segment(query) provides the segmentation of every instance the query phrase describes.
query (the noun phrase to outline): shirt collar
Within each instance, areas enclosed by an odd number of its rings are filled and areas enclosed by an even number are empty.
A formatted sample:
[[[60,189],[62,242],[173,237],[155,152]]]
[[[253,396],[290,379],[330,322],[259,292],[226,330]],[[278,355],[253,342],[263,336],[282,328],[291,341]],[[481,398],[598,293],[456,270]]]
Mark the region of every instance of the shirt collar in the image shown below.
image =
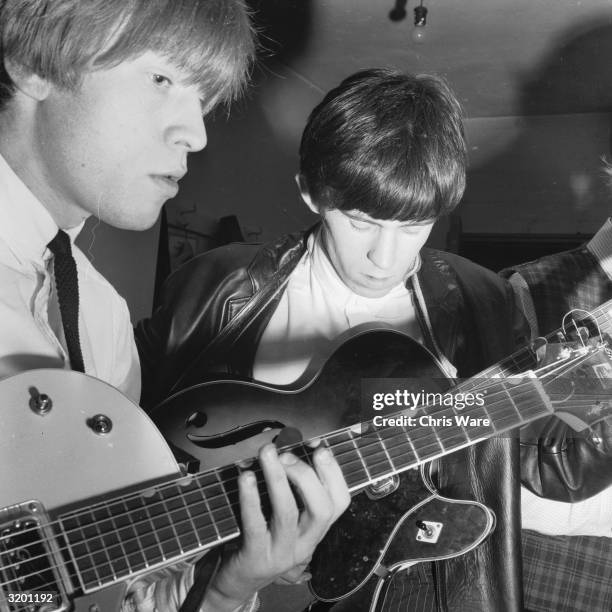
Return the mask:
[[[603,225],[587,244],[587,248],[596,259],[608,277],[612,280],[612,218],[608,218]]]
[[[417,260],[404,282],[398,284],[382,297],[370,298],[357,295],[347,287],[338,275],[325,252],[321,241],[322,229],[320,225],[317,230],[310,235],[307,242],[307,256],[311,262],[312,270],[322,286],[328,288],[337,301],[346,303],[350,300],[361,303],[369,309],[375,310],[389,300],[409,293],[406,284],[407,279],[417,272],[420,267],[421,261],[420,256],[417,256]]]
[[[47,244],[51,241],[58,231],[58,227],[51,215],[48,211],[17,175],[9,165],[2,155],[0,155],[0,217],[2,221],[0,225],[0,236],[18,260],[22,263],[26,261],[42,261],[48,253]],[[73,242],[83,227],[83,223],[66,231]]]

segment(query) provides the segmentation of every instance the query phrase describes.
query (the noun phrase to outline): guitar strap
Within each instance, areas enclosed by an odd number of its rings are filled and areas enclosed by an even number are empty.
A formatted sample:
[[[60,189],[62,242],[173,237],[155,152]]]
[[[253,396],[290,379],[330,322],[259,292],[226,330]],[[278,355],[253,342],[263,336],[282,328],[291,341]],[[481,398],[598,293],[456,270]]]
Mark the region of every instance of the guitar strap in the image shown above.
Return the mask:
[[[206,552],[203,557],[196,562],[194,569],[194,577],[193,584],[178,611],[179,612],[198,612],[202,601],[209,583],[211,579],[218,569],[221,561],[220,547],[216,549]]]

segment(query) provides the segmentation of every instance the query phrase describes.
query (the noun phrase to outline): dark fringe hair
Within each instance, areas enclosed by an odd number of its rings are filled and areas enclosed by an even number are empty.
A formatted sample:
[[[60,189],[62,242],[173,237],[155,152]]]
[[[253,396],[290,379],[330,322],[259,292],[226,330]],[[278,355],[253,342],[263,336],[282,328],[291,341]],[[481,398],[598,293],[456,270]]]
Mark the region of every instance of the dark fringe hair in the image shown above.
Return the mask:
[[[431,220],[451,211],[459,202],[464,192],[467,155],[460,104],[444,81],[436,76],[405,74],[385,69],[372,69],[359,72],[347,78],[336,88],[330,91],[310,115],[300,144],[300,172],[314,202],[319,206],[344,210],[358,210],[380,220],[419,221]]]

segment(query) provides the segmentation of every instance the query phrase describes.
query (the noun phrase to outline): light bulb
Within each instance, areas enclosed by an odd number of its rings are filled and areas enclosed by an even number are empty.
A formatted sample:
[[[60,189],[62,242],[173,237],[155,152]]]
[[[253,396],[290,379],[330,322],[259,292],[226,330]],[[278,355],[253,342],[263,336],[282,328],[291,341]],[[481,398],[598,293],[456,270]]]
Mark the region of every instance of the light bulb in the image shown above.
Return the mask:
[[[422,44],[426,38],[426,27],[428,9],[422,5],[422,0],[421,1],[421,5],[414,7],[414,28],[411,37],[413,41],[418,44]]]
[[[426,41],[427,37],[427,32],[425,26],[415,26],[411,34],[412,41],[417,44],[422,44]]]

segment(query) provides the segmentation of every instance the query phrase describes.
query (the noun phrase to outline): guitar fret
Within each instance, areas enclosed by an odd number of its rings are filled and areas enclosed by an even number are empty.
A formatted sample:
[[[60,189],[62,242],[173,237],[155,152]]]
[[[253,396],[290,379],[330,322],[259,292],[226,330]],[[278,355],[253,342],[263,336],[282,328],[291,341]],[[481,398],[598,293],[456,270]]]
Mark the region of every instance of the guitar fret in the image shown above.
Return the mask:
[[[474,405],[469,407],[469,412],[465,409],[460,410],[455,408],[451,409],[453,424],[461,424],[465,433],[466,441],[471,442],[492,436],[496,433],[495,421],[497,416],[487,409],[487,401],[482,406]],[[484,424],[484,421],[488,421],[489,425]],[[476,421],[481,421],[477,425]]]
[[[153,543],[149,544],[144,547],[149,560],[149,564],[153,565],[160,562],[165,559],[163,548],[158,534],[153,521],[153,517],[149,504],[149,496],[142,496],[138,499],[143,503],[143,507],[146,514],[147,522],[146,524],[141,524],[141,528],[150,530],[147,535],[153,534]],[[145,534],[141,532],[141,541],[144,541]]]
[[[399,427],[386,427],[379,430],[379,435],[383,443],[393,465],[395,470],[401,470],[418,465],[418,459],[405,426],[401,426],[401,430]]]
[[[464,446],[470,439],[465,427],[455,420],[455,413],[451,410],[444,414],[444,418],[450,419],[450,424],[440,427],[433,427],[435,428],[440,446],[445,452]]]
[[[143,558],[144,567],[148,567],[162,561],[163,555],[160,543],[149,512],[145,497],[139,496],[125,499],[124,504],[132,520],[131,524],[135,539],[135,544],[138,548]]]
[[[372,480],[382,476],[387,475],[394,470],[393,466],[380,441],[380,437],[375,429],[370,429],[357,436],[354,440],[356,448],[365,465],[368,475]]]
[[[103,561],[98,558],[99,551],[95,552],[91,550],[90,545],[91,540],[86,534],[84,527],[81,523],[81,519],[85,513],[76,513],[62,518],[60,522],[66,540],[69,544],[73,562],[83,587],[101,584],[100,572],[103,568],[107,567],[112,576],[112,570],[108,556]]]
[[[199,544],[198,536],[194,527],[189,513],[185,505],[185,500],[179,484],[174,483],[170,486],[163,489],[166,496],[164,504],[167,510],[170,519],[172,523],[174,532],[182,554],[183,553],[197,549]]]
[[[232,509],[232,505],[229,499],[224,485],[220,475],[220,471],[216,469],[203,475],[201,486],[205,492],[218,533],[220,538],[225,538],[239,533],[238,523]],[[230,472],[233,480],[233,487],[236,491],[235,494],[237,497],[237,483],[235,483],[234,468],[229,467],[223,469],[227,472]]]
[[[195,510],[199,508],[203,512],[197,512],[193,518],[199,533],[204,541],[212,543],[215,539],[220,540],[222,536],[220,533],[206,495],[203,489],[201,479],[201,474],[193,477],[192,483],[198,488],[189,492],[197,501],[191,502]]]
[[[127,560],[132,572],[142,570],[148,566],[147,560],[137,531],[135,527],[137,522],[136,518],[141,515],[138,511],[134,512],[129,508],[125,498],[121,499],[121,514],[114,517],[114,521],[118,528],[118,532]]]
[[[408,436],[414,449],[418,462],[421,463],[440,454],[441,448],[438,438],[432,430],[431,427],[420,424],[418,420],[420,416],[425,416],[425,413],[421,414],[422,410],[420,409],[415,411],[415,417],[417,420],[417,425],[410,428]]]
[[[157,489],[151,499],[156,498],[155,501],[149,501],[152,523],[158,537],[162,553],[163,559],[167,560],[180,555],[181,552],[174,529],[167,514],[167,510],[165,506],[163,498]]]
[[[352,436],[350,430],[343,430],[326,437],[327,440],[342,470],[347,483],[350,489],[366,483],[371,480],[361,457],[356,447]]]
[[[100,528],[100,524],[95,515],[95,509],[93,509],[86,514],[91,519],[83,531],[89,542],[89,549],[91,552],[91,557],[98,567],[100,584],[107,579],[115,579],[117,575],[111,548],[117,543],[117,539],[112,531],[102,532]],[[107,559],[107,563],[101,564],[99,561],[104,558]],[[102,573],[105,567],[108,574]],[[88,537],[87,533],[93,534]]]
[[[109,506],[103,506],[95,507],[92,512],[92,521],[99,536],[97,539],[101,544],[110,560],[110,564],[114,580],[123,575],[129,573],[130,569],[123,546],[122,539],[119,535],[116,526],[113,515],[116,511],[121,513],[121,509],[116,507],[120,504],[115,504],[115,511]]]
[[[503,388],[506,398],[503,404],[506,408],[508,413],[504,419],[496,418],[496,425],[506,430],[516,427],[526,422],[532,421],[534,417],[543,416],[549,413],[545,402],[537,389],[530,379],[525,378],[520,382],[513,384],[513,381],[504,382]]]
[[[385,454],[385,456],[388,462],[391,469],[391,471],[396,471],[396,467],[387,449],[383,439],[381,435],[380,436],[380,431],[376,430],[376,436],[377,434],[378,441]]]

